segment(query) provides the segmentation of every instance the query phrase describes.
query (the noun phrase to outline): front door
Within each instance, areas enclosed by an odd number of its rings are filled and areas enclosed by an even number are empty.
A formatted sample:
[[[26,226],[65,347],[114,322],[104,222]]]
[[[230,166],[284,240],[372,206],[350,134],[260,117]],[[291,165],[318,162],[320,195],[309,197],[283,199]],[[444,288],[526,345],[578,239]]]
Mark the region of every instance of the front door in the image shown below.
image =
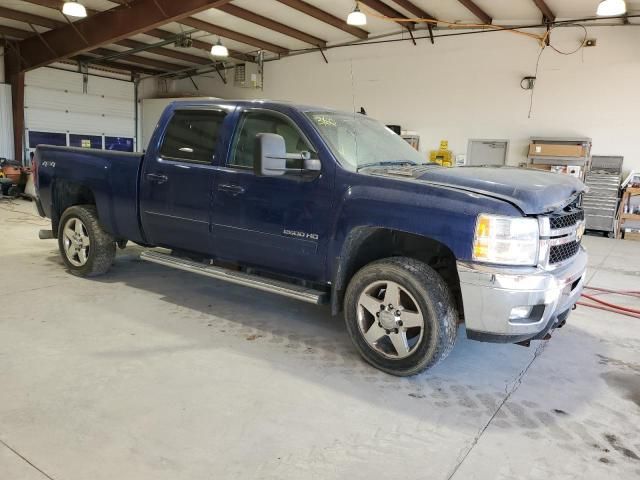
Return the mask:
[[[260,133],[276,133],[284,138],[288,153],[310,152],[312,158],[317,158],[317,151],[299,127],[288,117],[278,112],[262,109],[245,109],[240,115],[234,135],[230,152],[225,166],[221,168],[216,181],[212,214],[212,229],[216,252],[227,259],[313,280],[320,280],[324,273],[332,183],[331,174],[324,161],[321,171],[313,174],[288,173],[277,177],[255,176],[253,169],[256,150],[256,135]],[[289,168],[301,168],[301,161],[288,161]]]
[[[148,242],[155,245],[207,254],[210,253],[210,213],[214,180],[217,172],[213,164],[222,149],[220,140],[227,114],[225,108],[197,108],[191,107],[174,111],[156,148],[151,147],[146,155],[141,175],[140,194],[140,212],[143,229]]]

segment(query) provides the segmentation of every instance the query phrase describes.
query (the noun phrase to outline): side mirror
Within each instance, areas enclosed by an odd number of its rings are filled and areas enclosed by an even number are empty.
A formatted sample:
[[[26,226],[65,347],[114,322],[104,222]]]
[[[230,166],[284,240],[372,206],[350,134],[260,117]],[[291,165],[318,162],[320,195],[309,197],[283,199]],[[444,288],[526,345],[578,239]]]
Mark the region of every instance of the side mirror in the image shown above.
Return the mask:
[[[303,169],[304,171],[308,171],[319,172],[321,169],[321,163],[319,159],[304,158],[303,161]],[[308,152],[303,152],[308,154],[310,153]]]
[[[306,172],[317,172],[321,171],[321,163],[319,159],[311,159],[311,152],[305,151],[299,153],[291,154],[286,153],[286,145],[283,137],[279,135],[270,133],[261,133],[256,135],[256,144],[254,164],[254,173],[258,176],[278,176],[290,172],[303,174]],[[287,160],[302,160],[302,168],[286,168]]]
[[[254,173],[259,176],[276,176],[283,175],[286,170],[286,162],[287,158],[285,142],[283,137],[279,135],[270,133],[258,133],[255,139],[256,143],[254,165]]]

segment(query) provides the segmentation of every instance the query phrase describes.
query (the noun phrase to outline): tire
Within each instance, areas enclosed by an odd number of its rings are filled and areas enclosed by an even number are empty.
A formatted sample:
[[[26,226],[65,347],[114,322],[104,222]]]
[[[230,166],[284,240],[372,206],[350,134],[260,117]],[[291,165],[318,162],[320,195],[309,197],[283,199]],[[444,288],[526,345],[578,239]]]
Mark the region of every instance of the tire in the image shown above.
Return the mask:
[[[107,272],[114,261],[116,249],[114,238],[99,225],[96,207],[92,205],[80,205],[71,207],[64,211],[59,224],[58,243],[61,256],[69,272],[77,276],[84,277],[98,276]]]
[[[350,281],[345,294],[344,307],[346,327],[355,347],[366,361],[375,367],[387,373],[398,376],[411,376],[431,368],[448,355],[455,343],[458,317],[454,300],[447,285],[439,274],[425,263],[406,257],[392,257],[370,263],[357,272]],[[396,290],[400,292],[396,297],[400,300],[391,310],[385,302]],[[417,325],[421,316],[423,325],[420,335],[417,327],[407,327],[407,325]],[[384,335],[373,343],[366,338],[377,338],[384,331]],[[392,320],[396,322],[397,330],[390,329]],[[377,307],[382,309],[374,315],[371,311]]]

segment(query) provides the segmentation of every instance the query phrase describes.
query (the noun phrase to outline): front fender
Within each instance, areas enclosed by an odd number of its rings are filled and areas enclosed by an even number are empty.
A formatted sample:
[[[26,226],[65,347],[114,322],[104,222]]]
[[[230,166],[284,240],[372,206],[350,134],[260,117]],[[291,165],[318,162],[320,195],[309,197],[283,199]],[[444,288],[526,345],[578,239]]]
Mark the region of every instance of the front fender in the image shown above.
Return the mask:
[[[335,222],[329,248],[328,276],[332,282],[332,308],[334,315],[339,309],[340,300],[353,272],[349,267],[349,261],[366,238],[374,232],[383,229],[420,236],[437,242],[447,247],[458,260],[470,260],[476,218],[479,213],[492,213],[506,215],[522,215],[514,206],[506,202],[474,193],[457,190],[453,188],[387,180],[378,184],[356,185],[344,185],[337,200]]]

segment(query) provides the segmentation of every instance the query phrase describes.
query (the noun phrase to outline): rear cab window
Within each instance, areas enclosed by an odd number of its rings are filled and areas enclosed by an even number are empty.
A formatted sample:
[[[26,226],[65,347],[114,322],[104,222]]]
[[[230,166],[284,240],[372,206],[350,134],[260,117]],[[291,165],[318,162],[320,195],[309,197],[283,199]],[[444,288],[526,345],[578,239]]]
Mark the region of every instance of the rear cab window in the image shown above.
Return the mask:
[[[209,164],[213,161],[216,151],[219,138],[222,131],[222,125],[226,116],[226,112],[217,110],[176,110],[168,124],[159,153],[162,158],[187,162]]]

